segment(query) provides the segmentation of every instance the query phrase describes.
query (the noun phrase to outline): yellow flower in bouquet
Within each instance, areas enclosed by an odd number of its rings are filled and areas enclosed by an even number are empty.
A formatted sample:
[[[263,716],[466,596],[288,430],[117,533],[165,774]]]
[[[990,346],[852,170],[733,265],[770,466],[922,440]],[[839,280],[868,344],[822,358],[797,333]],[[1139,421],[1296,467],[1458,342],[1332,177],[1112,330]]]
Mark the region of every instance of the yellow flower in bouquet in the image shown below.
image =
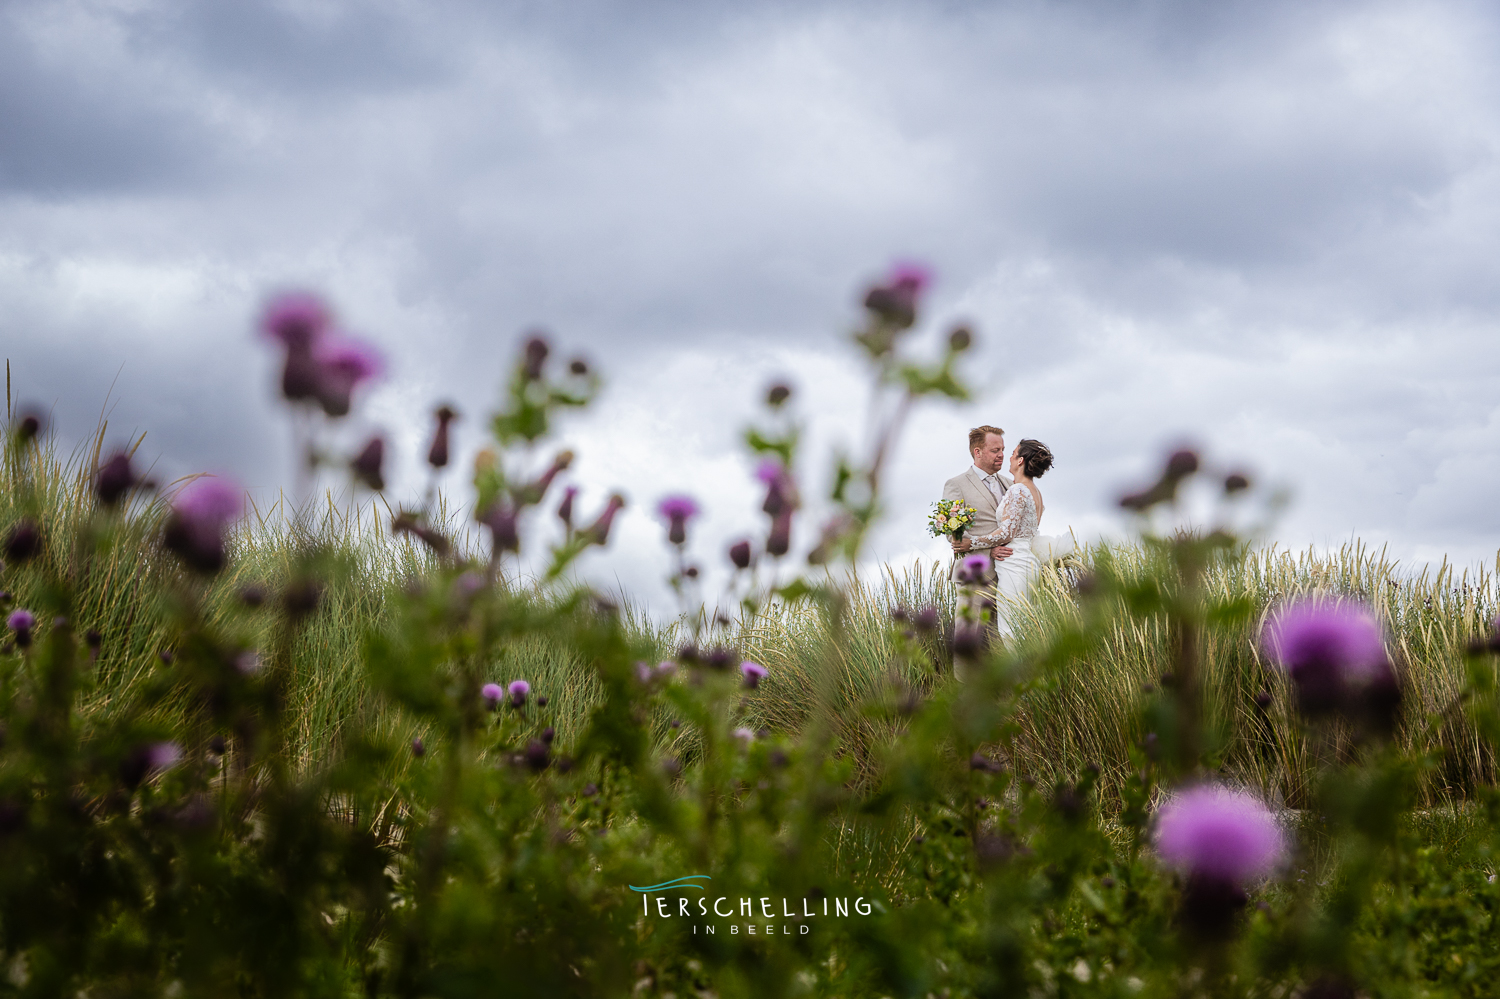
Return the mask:
[[[943,499],[934,504],[933,510],[929,517],[929,531],[935,537],[950,535],[961,538],[965,529],[973,523],[977,511],[960,500],[951,500]]]

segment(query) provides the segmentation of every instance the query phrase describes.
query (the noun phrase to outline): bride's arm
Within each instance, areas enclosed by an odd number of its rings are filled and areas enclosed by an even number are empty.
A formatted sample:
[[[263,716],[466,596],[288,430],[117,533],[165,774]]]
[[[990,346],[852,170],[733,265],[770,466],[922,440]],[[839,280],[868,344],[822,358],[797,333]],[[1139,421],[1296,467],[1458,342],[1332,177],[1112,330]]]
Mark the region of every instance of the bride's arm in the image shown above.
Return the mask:
[[[1006,546],[1020,529],[1023,517],[1019,503],[1010,502],[1012,491],[1007,491],[997,511],[997,533],[974,537],[972,547],[976,549],[985,549]]]

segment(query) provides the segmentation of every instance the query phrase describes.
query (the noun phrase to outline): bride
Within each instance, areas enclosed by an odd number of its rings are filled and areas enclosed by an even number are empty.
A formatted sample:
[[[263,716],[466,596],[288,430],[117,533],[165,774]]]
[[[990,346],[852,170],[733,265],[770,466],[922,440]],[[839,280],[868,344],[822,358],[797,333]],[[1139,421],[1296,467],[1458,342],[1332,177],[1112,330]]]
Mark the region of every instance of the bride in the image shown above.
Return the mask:
[[[996,548],[1010,548],[1009,556],[996,555],[994,566],[996,573],[996,634],[1007,640],[1014,633],[1009,621],[1015,604],[1022,602],[1040,563],[1033,546],[1045,504],[1035,481],[1053,465],[1053,455],[1045,445],[1035,439],[1023,439],[1015,447],[1010,458],[1009,471],[1015,481],[1004,493],[996,513],[998,528],[995,534],[975,539],[976,548],[982,541]]]

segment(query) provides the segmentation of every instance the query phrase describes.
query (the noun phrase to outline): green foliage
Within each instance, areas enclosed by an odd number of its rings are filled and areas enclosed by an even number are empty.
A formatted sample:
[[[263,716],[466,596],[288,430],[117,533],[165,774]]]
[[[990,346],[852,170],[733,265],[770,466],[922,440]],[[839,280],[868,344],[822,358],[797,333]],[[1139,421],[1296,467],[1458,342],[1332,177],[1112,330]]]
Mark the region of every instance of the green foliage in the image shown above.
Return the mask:
[[[735,578],[738,621],[695,611],[662,629],[572,582],[568,568],[590,545],[607,543],[609,511],[553,548],[542,580],[523,585],[493,517],[489,545],[460,533],[441,506],[397,516],[395,532],[367,511],[270,511],[233,539],[227,568],[210,576],[185,571],[159,546],[167,504],[145,490],[121,507],[103,508],[91,490],[99,443],[63,462],[43,436],[12,435],[4,457],[0,531],[36,524],[41,550],[11,553],[4,568],[5,611],[25,606],[39,622],[0,652],[0,991],[32,995],[342,995],[1089,996],[1488,995],[1497,969],[1495,851],[1500,842],[1493,580],[1438,573],[1403,579],[1385,559],[1357,547],[1326,557],[1248,548],[1226,534],[1151,531],[1185,475],[1176,465],[1143,494],[1140,543],[1086,550],[1039,577],[1012,646],[972,653],[967,682],[953,680],[955,594],[941,570],[859,578],[862,537],[879,511],[881,466],[911,406],[927,395],[964,397],[955,366],[971,335],[956,330],[936,367],[903,357],[916,285],[872,291],[868,325],[854,335],[874,366],[876,429],[870,454],[840,458],[829,520],[806,574],[766,550]],[[1257,635],[1276,601],[1311,591],[1357,597],[1375,609],[1403,671],[1404,709],[1394,733],[1302,718],[1286,676],[1263,661]],[[1207,777],[1250,788],[1274,806],[1295,843],[1287,869],[1253,886],[1229,933],[1213,936],[1186,916],[1191,885],[1154,855],[1152,824],[1166,793]],[[585,364],[551,379],[545,350],[527,345],[476,472],[482,514],[541,505],[565,457],[539,476],[526,469],[558,409],[586,403],[596,382]],[[779,517],[794,509],[799,423],[775,391],[768,424],[745,439],[781,462]],[[530,690],[487,697],[486,686],[521,679]],[[753,687],[738,672],[746,658],[769,670]]]

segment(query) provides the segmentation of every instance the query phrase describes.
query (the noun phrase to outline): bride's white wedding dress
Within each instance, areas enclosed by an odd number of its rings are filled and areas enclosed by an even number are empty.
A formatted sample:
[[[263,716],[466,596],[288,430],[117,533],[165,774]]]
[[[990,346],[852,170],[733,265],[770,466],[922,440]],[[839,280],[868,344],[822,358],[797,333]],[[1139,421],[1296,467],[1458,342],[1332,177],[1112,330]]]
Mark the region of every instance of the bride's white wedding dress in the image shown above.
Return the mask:
[[[1014,554],[993,564],[996,574],[996,631],[1001,638],[1008,638],[1014,633],[1010,621],[1018,605],[1024,601],[1029,586],[1041,563],[1033,549],[1039,525],[1039,516],[1032,490],[1024,484],[1016,484],[1006,491],[997,510],[997,532],[985,539],[992,540],[995,546],[1009,546]]]

